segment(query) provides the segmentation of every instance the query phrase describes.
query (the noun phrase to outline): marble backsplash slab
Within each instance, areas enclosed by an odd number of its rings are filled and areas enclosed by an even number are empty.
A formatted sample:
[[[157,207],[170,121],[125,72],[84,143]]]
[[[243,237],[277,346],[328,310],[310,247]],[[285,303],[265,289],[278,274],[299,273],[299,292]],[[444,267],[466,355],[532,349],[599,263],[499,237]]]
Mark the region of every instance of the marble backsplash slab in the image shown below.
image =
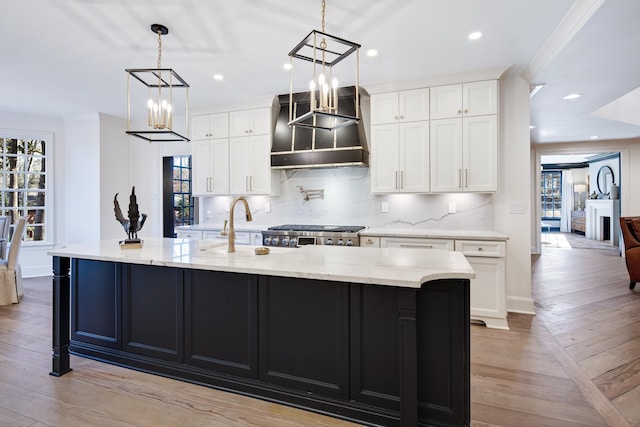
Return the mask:
[[[288,223],[309,224],[363,225],[378,228],[464,230],[492,231],[493,227],[492,194],[404,194],[372,195],[370,191],[370,168],[304,169],[281,171],[281,196],[247,196],[255,224],[275,225]],[[233,200],[233,196],[200,197],[199,224],[221,226],[228,215],[224,208]],[[235,213],[236,224],[244,220],[243,206],[236,206]],[[448,213],[451,202],[455,205],[455,213]],[[381,212],[382,204],[387,204],[389,212]],[[305,193],[300,189],[308,191],[309,198],[305,201]],[[321,189],[324,197],[316,196]]]

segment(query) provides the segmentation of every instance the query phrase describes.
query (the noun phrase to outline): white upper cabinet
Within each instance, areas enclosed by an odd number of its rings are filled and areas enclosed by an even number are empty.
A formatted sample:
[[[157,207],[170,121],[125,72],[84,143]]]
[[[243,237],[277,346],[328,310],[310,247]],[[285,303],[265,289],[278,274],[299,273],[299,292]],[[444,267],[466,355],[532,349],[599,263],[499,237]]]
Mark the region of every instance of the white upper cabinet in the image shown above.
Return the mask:
[[[497,191],[497,115],[488,115],[458,119],[431,120],[430,143],[430,153],[431,157],[430,170],[431,192],[488,192]]]
[[[271,139],[270,135],[255,135],[251,136],[231,138],[230,143],[229,162],[231,166],[230,173],[230,194],[261,195],[275,195],[279,194],[279,171],[272,170],[270,166],[270,157]]]
[[[371,125],[429,120],[429,88],[421,88],[423,89],[408,90],[397,92],[375,94],[371,96]]]
[[[192,117],[192,129],[191,131],[192,135],[191,140],[197,140],[210,139],[225,138],[229,136],[229,114],[225,112],[221,113],[198,115]]]
[[[194,196],[205,196],[229,194],[229,142],[228,138],[221,138],[210,140],[194,140],[192,143],[192,166],[193,170],[192,181],[192,192]]]
[[[402,192],[425,193],[429,191],[429,121],[418,121],[398,124],[374,125],[371,129],[371,193],[398,193]]]
[[[431,88],[430,101],[430,119],[438,119],[485,115],[493,115],[497,114],[497,81],[495,80],[477,82],[451,85],[434,87]]]
[[[236,137],[254,135],[259,135],[270,134],[272,125],[271,108],[267,108],[263,108],[237,111],[233,111],[229,113],[229,131],[231,137]]]

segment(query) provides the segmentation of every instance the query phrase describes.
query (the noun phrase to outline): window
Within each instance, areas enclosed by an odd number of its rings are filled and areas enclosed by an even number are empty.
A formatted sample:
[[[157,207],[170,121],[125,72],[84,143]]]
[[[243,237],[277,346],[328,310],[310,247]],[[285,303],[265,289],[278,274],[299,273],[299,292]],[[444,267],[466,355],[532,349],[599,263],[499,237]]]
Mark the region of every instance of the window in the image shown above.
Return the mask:
[[[47,207],[50,200],[47,196],[46,141],[35,139],[23,139],[11,137],[4,137],[0,136],[0,205],[1,215],[10,216],[12,225],[9,238],[10,240],[13,233],[13,227],[21,216],[26,216],[26,230],[24,238],[26,242],[42,242],[48,240],[48,222]]]
[[[562,171],[542,171],[541,182],[541,203],[542,219],[561,219],[562,181]]]
[[[194,202],[191,193],[191,156],[173,156],[173,177],[172,181],[173,195],[173,206],[174,218],[173,216],[174,227],[185,225],[190,225],[194,223]]]

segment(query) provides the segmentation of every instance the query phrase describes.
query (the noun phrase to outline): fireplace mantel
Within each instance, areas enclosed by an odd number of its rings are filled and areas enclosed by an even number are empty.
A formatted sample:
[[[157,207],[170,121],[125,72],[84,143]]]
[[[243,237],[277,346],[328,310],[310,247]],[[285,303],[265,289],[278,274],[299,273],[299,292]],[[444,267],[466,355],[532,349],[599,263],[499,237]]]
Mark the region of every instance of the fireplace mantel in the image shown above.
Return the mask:
[[[619,227],[620,207],[619,200],[615,199],[588,199],[586,202],[585,212],[586,212],[586,227],[585,236],[589,239],[603,241],[608,230],[610,244],[617,247],[619,243]],[[608,225],[606,223],[608,217]]]

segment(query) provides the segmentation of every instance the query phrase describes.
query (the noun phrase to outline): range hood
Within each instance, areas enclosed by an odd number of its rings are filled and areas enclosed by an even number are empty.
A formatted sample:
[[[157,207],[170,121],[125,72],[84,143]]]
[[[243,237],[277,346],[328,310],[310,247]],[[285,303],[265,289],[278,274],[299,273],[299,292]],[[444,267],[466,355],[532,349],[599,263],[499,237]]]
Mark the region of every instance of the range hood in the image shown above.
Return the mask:
[[[290,94],[278,95],[279,108],[280,108],[273,135],[273,140],[271,154],[271,168],[278,169],[320,168],[346,166],[368,166],[369,160],[369,154],[365,131],[365,121],[361,114],[361,118],[358,123],[332,130],[289,126],[289,109],[293,108],[294,116],[299,116],[309,111],[310,107],[310,96],[308,92],[292,94],[293,104],[290,105]],[[338,89],[339,109],[340,114],[355,116],[356,110],[355,86]],[[368,113],[369,96],[363,89],[359,87],[360,110]],[[331,120],[320,116],[317,120]]]

